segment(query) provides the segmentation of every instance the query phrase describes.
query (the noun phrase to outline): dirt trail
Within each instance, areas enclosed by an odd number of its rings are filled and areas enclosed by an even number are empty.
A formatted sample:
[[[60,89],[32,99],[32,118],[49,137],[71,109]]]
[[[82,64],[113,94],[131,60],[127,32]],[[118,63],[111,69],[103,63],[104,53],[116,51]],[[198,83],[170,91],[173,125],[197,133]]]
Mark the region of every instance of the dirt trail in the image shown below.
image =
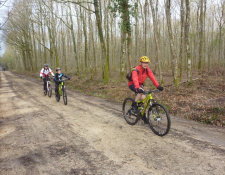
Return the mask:
[[[33,175],[44,174],[48,175],[51,174],[116,174],[179,174],[224,174],[225,170],[225,129],[208,126],[191,121],[172,117],[172,127],[169,134],[164,137],[160,137],[153,134],[149,127],[141,122],[134,126],[128,125],[122,117],[121,108],[121,104],[112,102],[96,97],[85,95],[78,92],[68,91],[68,104],[66,107],[62,101],[56,102],[54,97],[50,98],[43,95],[42,82],[37,80],[20,75],[16,75],[10,72],[0,73],[1,78],[0,83],[0,174],[18,175],[21,174]]]

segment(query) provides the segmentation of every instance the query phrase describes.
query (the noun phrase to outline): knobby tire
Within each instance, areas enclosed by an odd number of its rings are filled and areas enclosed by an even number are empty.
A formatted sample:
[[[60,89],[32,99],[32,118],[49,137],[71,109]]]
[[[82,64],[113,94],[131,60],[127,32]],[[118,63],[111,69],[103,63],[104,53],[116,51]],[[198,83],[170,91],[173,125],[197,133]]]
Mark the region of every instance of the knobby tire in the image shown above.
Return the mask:
[[[49,99],[51,97],[52,93],[52,88],[50,83],[48,89],[48,93]]]
[[[148,117],[149,125],[151,129],[156,135],[161,136],[165,136],[169,132],[171,124],[170,116],[166,108],[162,105],[158,103],[155,103],[149,108],[148,113]],[[163,126],[163,130],[162,128]]]
[[[134,125],[138,122],[139,118],[137,116],[133,115],[132,110],[132,106],[131,106],[134,101],[132,98],[126,98],[123,103],[123,107],[122,109],[124,118],[129,125]]]
[[[66,90],[67,89],[63,88],[63,93],[62,91],[63,95],[63,100],[65,105],[67,105],[67,95]]]

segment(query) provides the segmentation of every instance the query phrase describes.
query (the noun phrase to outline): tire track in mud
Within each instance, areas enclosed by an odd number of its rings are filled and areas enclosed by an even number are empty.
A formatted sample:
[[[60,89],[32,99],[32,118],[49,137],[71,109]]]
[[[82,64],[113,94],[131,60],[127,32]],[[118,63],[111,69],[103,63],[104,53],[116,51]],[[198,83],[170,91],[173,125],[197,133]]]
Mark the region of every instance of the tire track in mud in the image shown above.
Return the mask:
[[[54,99],[42,96],[42,82],[20,75],[19,76],[8,73],[6,73],[7,80],[11,80],[13,95],[9,92],[10,98],[10,104],[14,110],[18,110],[21,114],[16,115],[12,111],[12,115],[5,110],[5,117],[0,117],[0,128],[2,125],[15,127],[16,132],[0,137],[0,149],[3,150],[3,154],[0,158],[0,173],[5,173],[7,168],[10,175],[13,172],[29,174],[33,171],[36,174],[220,174],[225,171],[224,162],[225,155],[223,146],[202,139],[198,137],[198,130],[192,130],[192,133],[187,130],[195,127],[199,127],[204,131],[200,124],[182,120],[180,123],[176,118],[172,118],[172,128],[169,135],[162,138],[154,135],[148,126],[139,123],[134,127],[127,125],[122,117],[121,108],[120,104],[107,101],[99,98],[81,94],[76,92],[68,91],[68,104],[66,107],[61,100],[58,104]],[[13,143],[19,144],[19,149],[14,152],[15,156],[9,153],[16,147]],[[0,92],[7,92],[0,87]],[[27,109],[29,112],[25,113]],[[31,109],[35,111],[29,111]]]

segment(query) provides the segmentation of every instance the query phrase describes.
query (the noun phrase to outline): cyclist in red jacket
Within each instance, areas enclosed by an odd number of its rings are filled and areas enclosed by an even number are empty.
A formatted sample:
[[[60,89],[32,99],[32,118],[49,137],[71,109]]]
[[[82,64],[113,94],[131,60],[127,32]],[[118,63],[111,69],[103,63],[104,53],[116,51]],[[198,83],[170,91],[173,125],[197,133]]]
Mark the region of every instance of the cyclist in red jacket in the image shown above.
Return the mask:
[[[158,90],[163,91],[163,87],[159,85],[159,84],[155,78],[154,75],[148,66],[148,64],[150,61],[150,59],[146,56],[142,56],[140,59],[140,65],[136,66],[135,68],[132,72],[132,81],[129,81],[128,84],[129,88],[136,93],[136,96],[135,101],[132,105],[132,108],[133,106],[135,112],[138,113],[137,102],[140,98],[142,100],[146,98],[146,95],[143,94],[144,90],[143,88],[143,84],[147,77],[148,76],[156,87],[157,87]],[[145,115],[143,119],[145,123],[147,123],[147,119]]]

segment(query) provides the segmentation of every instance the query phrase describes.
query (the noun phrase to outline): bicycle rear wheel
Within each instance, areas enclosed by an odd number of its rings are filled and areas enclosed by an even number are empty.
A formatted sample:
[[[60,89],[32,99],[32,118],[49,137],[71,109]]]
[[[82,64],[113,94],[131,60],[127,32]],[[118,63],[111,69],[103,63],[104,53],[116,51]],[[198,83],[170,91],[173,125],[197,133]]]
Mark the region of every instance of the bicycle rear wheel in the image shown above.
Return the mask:
[[[126,98],[123,103],[123,114],[124,118],[128,124],[133,125],[135,125],[138,121],[139,119],[137,115],[135,113],[134,115],[132,104],[134,101],[134,100],[130,98]]]
[[[48,96],[51,97],[52,93],[52,89],[51,84],[49,84],[48,89]]]
[[[162,105],[158,103],[155,103],[149,108],[148,113],[148,117],[149,125],[151,129],[156,135],[160,136],[164,136],[169,132],[171,124],[170,116],[166,108]]]
[[[67,95],[65,87],[63,90],[63,100],[65,105],[67,105]]]

